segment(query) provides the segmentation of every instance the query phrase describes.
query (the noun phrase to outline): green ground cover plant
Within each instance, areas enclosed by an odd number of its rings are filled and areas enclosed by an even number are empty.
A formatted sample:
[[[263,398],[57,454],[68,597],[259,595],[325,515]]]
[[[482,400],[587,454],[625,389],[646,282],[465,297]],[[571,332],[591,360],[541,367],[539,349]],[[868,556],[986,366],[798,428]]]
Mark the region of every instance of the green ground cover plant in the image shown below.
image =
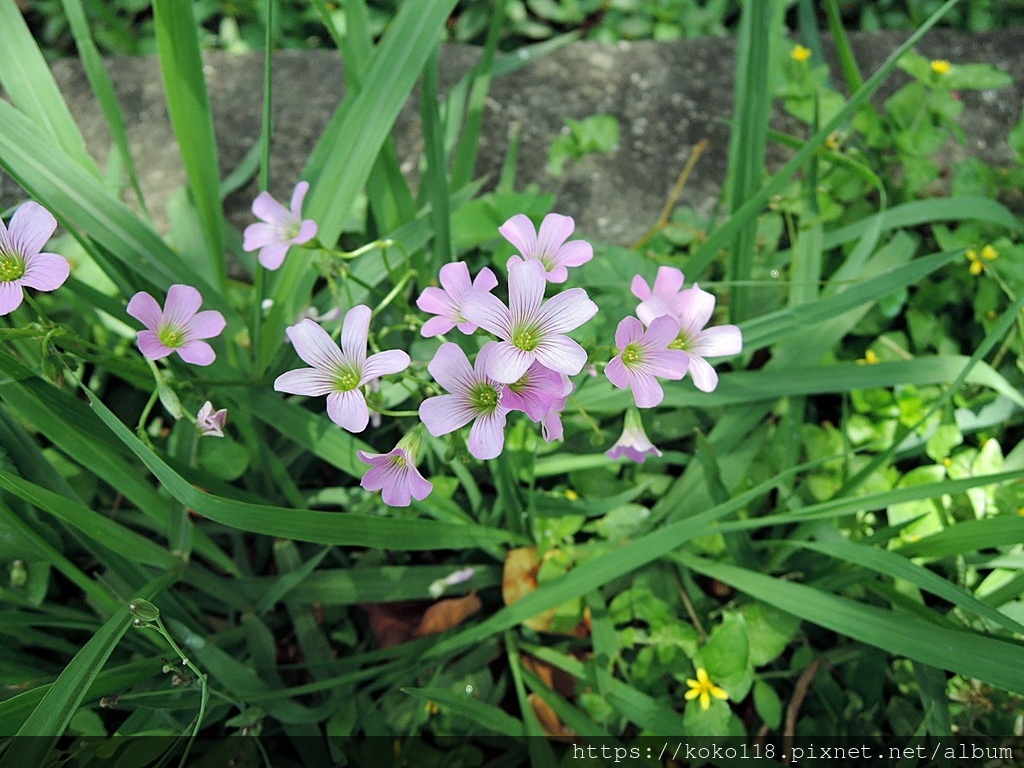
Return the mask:
[[[1024,256],[1019,215],[1001,202],[1024,175],[1024,127],[1010,133],[1017,162],[999,169],[974,159],[946,169],[942,149],[962,140],[960,93],[1008,87],[1010,78],[989,64],[924,59],[914,45],[959,4],[937,5],[876,73],[861,73],[843,33],[841,7],[827,1],[841,71],[828,72],[817,36],[794,44],[783,2],[749,0],[739,18],[733,141],[720,213],[711,219],[671,203],[632,249],[588,241],[549,191],[514,185],[515,147],[493,188],[474,177],[482,110],[495,68],[515,66],[498,52],[522,5],[507,0],[490,4],[482,62],[444,96],[438,90],[438,40],[462,19],[453,0],[396,5],[384,25],[365,0],[286,9],[315,21],[345,57],[347,93],[285,201],[261,192],[243,232],[227,225],[202,61],[204,6],[160,0],[146,6],[189,188],[166,236],[152,226],[87,4],[66,0],[62,7],[115,144],[109,169],[92,159],[15,0],[0,0],[0,167],[20,185],[25,199],[0,217],[0,677],[0,768],[27,765],[575,765],[572,745],[648,749],[647,737],[736,737],[774,750],[791,737],[896,739],[1024,736],[1024,490],[1019,439],[1024,407]],[[401,173],[391,130],[418,81],[424,145],[417,189]],[[558,169],[587,153],[613,150],[619,129],[601,116],[575,123],[550,156]],[[271,57],[266,59],[259,188],[270,186],[271,102]],[[276,3],[254,4],[267,50],[282,41]],[[896,70],[908,81],[883,102],[871,98]],[[791,150],[781,169],[765,170],[769,142]],[[532,12],[568,13],[570,4],[532,3]],[[788,117],[770,124],[774,104]]]

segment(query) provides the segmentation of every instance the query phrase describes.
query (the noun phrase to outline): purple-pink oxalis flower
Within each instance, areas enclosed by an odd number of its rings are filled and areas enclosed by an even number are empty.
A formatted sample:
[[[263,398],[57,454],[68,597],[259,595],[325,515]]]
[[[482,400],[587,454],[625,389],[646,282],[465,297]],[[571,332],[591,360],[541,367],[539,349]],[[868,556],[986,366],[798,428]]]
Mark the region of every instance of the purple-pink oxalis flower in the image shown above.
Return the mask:
[[[290,211],[265,191],[259,194],[252,205],[252,212],[262,221],[248,226],[244,231],[243,250],[248,251],[258,250],[258,262],[268,270],[276,270],[281,266],[290,247],[294,245],[301,245],[313,239],[317,233],[317,223],[309,219],[303,220],[301,214],[302,203],[309,189],[309,182],[301,181],[296,186],[292,195]]]
[[[624,456],[632,461],[643,463],[649,454],[660,458],[661,452],[651,442],[646,434],[638,411],[632,408],[626,412],[623,431],[617,442],[605,453],[610,460],[616,460]]]
[[[408,507],[412,498],[423,500],[433,491],[432,483],[422,477],[416,466],[419,439],[417,431],[413,431],[401,439],[393,450],[385,454],[374,454],[357,450],[358,459],[371,467],[361,479],[361,486],[366,490],[382,492],[382,500],[388,505],[394,507]]]
[[[538,362],[534,362],[524,375],[517,381],[504,386],[501,401],[509,410],[522,411],[534,422],[540,422],[552,409],[557,401],[566,395],[564,381],[569,380],[565,376],[545,367]]]
[[[198,413],[197,412],[196,423],[197,430],[201,436],[224,437],[223,429],[226,423],[227,411],[226,409],[215,410],[211,401],[206,401]]]
[[[198,311],[202,304],[202,296],[196,288],[181,283],[170,286],[163,309],[148,292],[137,292],[129,302],[126,310],[128,314],[145,325],[147,330],[138,331],[138,346],[145,357],[155,360],[161,359],[175,352],[187,363],[203,366],[212,364],[216,357],[214,350],[204,339],[216,337],[223,331],[226,322],[222,314],[215,310]]]
[[[463,334],[473,334],[478,327],[465,319],[462,314],[462,300],[465,293],[471,289],[488,292],[497,286],[498,282],[493,272],[487,268],[482,269],[471,283],[468,265],[464,262],[444,264],[439,273],[441,288],[427,286],[416,302],[418,309],[437,316],[426,321],[421,329],[421,334],[425,337],[437,336],[448,332],[456,325]]]
[[[70,273],[70,266],[67,260],[58,254],[41,252],[57,227],[56,219],[44,208],[37,203],[30,201],[22,205],[15,213],[6,227],[0,219],[0,316],[7,315],[19,307],[23,300],[23,288],[32,288],[42,291],[52,291],[61,286],[67,279]]]
[[[420,406],[419,415],[427,429],[433,436],[440,436],[453,432],[472,421],[468,442],[469,451],[475,457],[482,460],[493,459],[501,453],[504,442],[504,430],[508,408],[501,403],[503,386],[487,374],[488,363],[498,347],[497,342],[488,342],[477,355],[475,365],[471,366],[466,355],[458,345],[449,342],[442,344],[428,366],[428,370],[434,378],[449,394],[428,398]]]
[[[292,394],[311,396],[327,395],[327,411],[331,420],[350,432],[363,432],[369,421],[369,410],[361,387],[377,377],[401,372],[410,365],[409,355],[402,350],[388,350],[366,357],[371,309],[364,305],[357,305],[346,313],[342,327],[340,347],[323,328],[308,318],[285,330],[300,358],[312,367],[288,371],[276,378],[274,385],[275,390]]]
[[[675,340],[679,331],[679,325],[673,317],[665,315],[654,319],[646,330],[638,319],[631,317],[623,318],[616,331],[615,342],[621,353],[610,361],[605,370],[606,375],[613,385],[621,389],[631,388],[636,404],[640,408],[654,407],[661,403],[665,393],[655,377],[676,380],[683,378],[687,370],[689,359],[686,353],[669,347]]]
[[[660,266],[652,289],[641,275],[634,276],[631,286],[631,293],[642,301],[635,312],[644,325],[649,325],[654,318],[664,315],[676,316],[682,311],[684,296],[682,289],[684,282],[684,274],[678,269],[666,266]]]
[[[510,218],[499,228],[499,232],[516,247],[520,255],[511,256],[507,264],[508,268],[525,260],[535,260],[542,264],[549,282],[564,283],[568,276],[567,268],[579,266],[593,259],[593,247],[584,240],[566,241],[574,230],[574,220],[568,216],[552,213],[545,216],[538,232],[525,214],[518,214]]]
[[[544,301],[546,282],[543,266],[537,260],[512,263],[509,273],[509,307],[505,306],[500,299],[486,292],[473,289],[466,293],[463,302],[463,314],[467,319],[502,339],[488,358],[487,375],[499,383],[510,384],[519,380],[535,362],[558,373],[574,375],[581,371],[587,360],[587,354],[579,344],[565,335],[597,314],[598,308],[583,288],[573,288]]]

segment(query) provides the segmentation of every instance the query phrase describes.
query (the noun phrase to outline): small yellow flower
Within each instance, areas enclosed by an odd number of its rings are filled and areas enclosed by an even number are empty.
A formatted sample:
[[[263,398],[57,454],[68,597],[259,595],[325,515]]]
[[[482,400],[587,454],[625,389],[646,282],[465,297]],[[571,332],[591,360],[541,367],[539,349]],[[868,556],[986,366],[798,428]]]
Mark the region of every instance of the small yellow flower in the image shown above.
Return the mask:
[[[865,357],[857,361],[858,364],[874,365],[880,362],[880,357],[870,348],[865,352]]]
[[[824,143],[826,148],[830,151],[835,152],[841,147],[842,137],[838,131],[832,131],[826,139]]]
[[[944,75],[950,71],[951,65],[948,60],[939,59],[930,61],[930,67],[933,73],[937,75]]]
[[[793,47],[790,53],[790,57],[795,61],[800,62],[805,62],[809,60],[813,52],[808,48],[798,44]]]
[[[1017,511],[1017,515],[1020,516],[1024,517],[1024,507],[1020,507]]]
[[[697,669],[697,679],[687,679],[687,685],[691,687],[684,695],[686,700],[692,700],[699,697],[702,710],[707,710],[711,705],[711,695],[720,700],[728,700],[728,692],[712,683],[704,667]]]
[[[952,463],[952,459],[948,457],[943,460],[943,464],[946,468],[951,467]]]
[[[580,499],[579,494],[572,489],[566,489],[564,492],[565,498],[571,501],[576,501]]]
[[[435,702],[429,699],[424,706],[424,711],[430,716],[437,715],[440,711],[440,706]]]
[[[992,245],[986,244],[979,253],[973,249],[969,249],[966,253],[966,257],[970,262],[969,270],[971,274],[976,276],[981,274],[984,269],[984,261],[993,261],[999,256],[998,252]]]

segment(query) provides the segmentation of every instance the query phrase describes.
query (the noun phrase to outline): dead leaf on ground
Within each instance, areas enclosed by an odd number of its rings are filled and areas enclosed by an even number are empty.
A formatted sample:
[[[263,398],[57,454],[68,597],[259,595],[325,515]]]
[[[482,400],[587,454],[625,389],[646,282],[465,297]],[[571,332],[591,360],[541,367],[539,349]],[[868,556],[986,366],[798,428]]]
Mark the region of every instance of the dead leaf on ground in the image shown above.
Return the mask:
[[[425,611],[419,624],[413,633],[413,637],[421,637],[440,633],[457,626],[481,609],[482,603],[474,590],[468,595],[458,598],[453,598],[441,600],[432,605]]]
[[[553,709],[537,693],[529,693],[528,698],[531,707],[544,733],[550,738],[561,740],[571,740],[575,733],[563,723]]]

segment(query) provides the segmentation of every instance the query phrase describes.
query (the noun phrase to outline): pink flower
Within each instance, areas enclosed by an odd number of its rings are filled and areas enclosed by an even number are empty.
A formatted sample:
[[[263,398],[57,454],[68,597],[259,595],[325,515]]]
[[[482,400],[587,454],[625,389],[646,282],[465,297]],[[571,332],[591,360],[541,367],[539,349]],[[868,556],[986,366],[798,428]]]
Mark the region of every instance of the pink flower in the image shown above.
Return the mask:
[[[504,386],[501,400],[502,404],[510,410],[525,412],[532,421],[539,422],[549,413],[555,402],[564,394],[564,381],[569,380],[565,376],[549,369],[535,361],[524,375],[517,381]]]
[[[415,303],[423,311],[438,316],[428,319],[421,329],[421,334],[426,338],[446,333],[457,325],[461,332],[468,335],[476,331],[477,326],[463,318],[461,307],[464,294],[471,289],[490,291],[497,286],[498,280],[489,268],[482,269],[471,283],[468,265],[464,262],[448,263],[441,268],[439,275],[442,288],[426,287]]]
[[[508,384],[518,381],[535,361],[556,372],[574,375],[580,372],[587,360],[587,354],[580,345],[565,334],[581,325],[595,315],[598,308],[583,288],[574,288],[556,295],[545,303],[543,297],[546,284],[543,267],[536,259],[511,265],[509,276],[509,308],[491,294],[474,289],[466,293],[463,302],[463,315],[470,321],[503,339],[489,357],[487,374],[497,382]]]
[[[545,441],[549,443],[563,439],[564,431],[560,413],[566,408],[568,398],[574,390],[574,386],[567,376],[560,374],[562,382],[562,388],[558,397],[553,400],[551,406],[541,419],[542,435]]]
[[[626,414],[623,431],[619,439],[605,454],[610,460],[616,460],[624,456],[635,462],[643,463],[648,455],[659,457],[663,454],[652,444],[646,434],[638,411],[631,408]]]
[[[371,467],[364,475],[360,483],[363,488],[370,491],[381,490],[384,503],[393,507],[408,507],[412,498],[423,500],[433,491],[432,483],[423,478],[416,466],[416,459],[419,443],[418,431],[415,430],[402,438],[393,450],[385,454],[374,454],[361,451],[357,451],[358,458]]]
[[[688,370],[696,387],[705,392],[712,392],[718,385],[718,375],[705,358],[735,355],[742,351],[742,334],[740,328],[731,324],[704,329],[715,309],[715,296],[695,286],[680,293],[680,308],[676,315],[679,325],[678,337],[669,345],[670,349],[685,351],[689,358]]]
[[[293,370],[278,376],[273,385],[276,391],[309,396],[327,395],[327,411],[331,420],[350,432],[362,432],[369,422],[369,410],[361,387],[375,378],[404,371],[410,364],[409,354],[399,350],[389,350],[366,357],[371,310],[366,305],[357,305],[347,312],[342,326],[340,347],[323,328],[308,318],[288,328],[286,332],[300,358],[312,367]]]
[[[504,429],[508,408],[502,404],[502,385],[485,374],[488,364],[498,345],[494,342],[488,342],[477,355],[475,366],[471,366],[465,353],[456,344],[448,342],[441,345],[428,367],[432,376],[449,394],[428,398],[420,406],[419,415],[427,429],[433,436],[442,436],[458,429],[472,421],[468,443],[469,453],[481,460],[492,459],[500,454],[504,443]]]
[[[186,363],[204,366],[210,365],[216,358],[215,352],[209,344],[201,340],[215,337],[223,331],[226,322],[221,312],[213,310],[199,311],[202,304],[202,296],[196,288],[182,284],[176,284],[169,287],[164,308],[147,292],[136,293],[129,302],[126,310],[128,314],[145,325],[146,329],[138,333],[138,346],[145,357],[155,360],[161,359],[176,351]]]
[[[653,289],[653,291],[644,278],[637,274],[633,279],[630,292],[642,301],[636,311],[637,315],[645,325],[649,325],[654,318],[664,315],[678,315],[682,310],[684,297],[681,291],[684,281],[684,274],[678,269],[661,265],[658,270]]]
[[[32,288],[42,291],[52,291],[61,286],[70,275],[70,265],[63,257],[53,253],[41,252],[57,227],[56,219],[44,208],[37,203],[30,201],[22,205],[11,218],[9,228],[0,219],[0,317],[13,312],[23,301],[23,288]]]
[[[301,181],[295,187],[291,201],[291,210],[287,209],[266,191],[259,193],[252,206],[252,212],[262,221],[248,226],[244,231],[243,250],[248,251],[259,250],[258,259],[260,264],[270,270],[277,270],[281,265],[291,245],[301,245],[313,239],[317,232],[317,224],[312,220],[303,220],[301,216],[302,203],[309,189],[309,182]]]
[[[641,322],[633,317],[626,317],[619,324],[615,337],[620,354],[611,360],[604,371],[613,385],[621,389],[629,387],[632,391],[637,406],[643,408],[658,406],[665,394],[655,377],[677,380],[685,375],[689,360],[687,355],[669,347],[679,333],[679,324],[671,316],[663,316],[654,319],[649,328],[645,331]]]
[[[220,409],[215,412],[211,401],[206,401],[198,413],[196,419],[196,426],[200,436],[224,437],[223,428],[226,422],[227,409]]]
[[[567,268],[579,266],[591,260],[593,256],[593,246],[582,240],[565,242],[574,230],[574,220],[570,217],[553,213],[545,216],[538,234],[529,218],[523,214],[514,215],[499,228],[499,232],[516,247],[520,255],[511,256],[506,266],[511,270],[513,264],[528,260],[537,260],[544,266],[547,281],[554,283],[564,283],[568,276]]]

